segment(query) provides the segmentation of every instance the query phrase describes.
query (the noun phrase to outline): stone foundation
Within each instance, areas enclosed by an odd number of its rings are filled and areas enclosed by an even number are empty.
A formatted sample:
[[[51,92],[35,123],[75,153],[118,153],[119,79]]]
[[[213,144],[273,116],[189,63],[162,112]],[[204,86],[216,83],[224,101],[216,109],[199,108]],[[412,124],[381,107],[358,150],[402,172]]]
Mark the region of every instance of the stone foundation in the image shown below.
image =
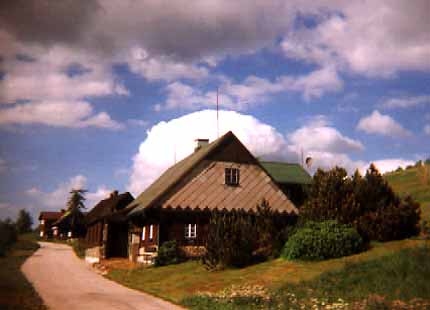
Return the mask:
[[[185,257],[190,258],[195,258],[204,256],[206,252],[206,248],[203,246],[180,246],[179,248],[181,252]]]
[[[99,263],[101,259],[101,254],[102,250],[100,246],[96,246],[96,247],[89,248],[85,250],[85,261],[90,264]]]

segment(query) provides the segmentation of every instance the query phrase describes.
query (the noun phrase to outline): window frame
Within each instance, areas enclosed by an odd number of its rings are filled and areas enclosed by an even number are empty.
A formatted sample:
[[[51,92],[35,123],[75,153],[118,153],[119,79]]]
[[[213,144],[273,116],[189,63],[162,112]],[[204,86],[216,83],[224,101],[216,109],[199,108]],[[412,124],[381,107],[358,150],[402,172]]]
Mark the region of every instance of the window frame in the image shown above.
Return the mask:
[[[142,241],[146,241],[146,226],[143,226],[142,235]]]
[[[188,239],[196,239],[197,237],[197,224],[193,223],[195,224],[185,224],[185,238]]]
[[[229,167],[227,169],[226,167],[224,171],[225,181],[225,185],[232,186],[239,186],[240,182],[240,170],[239,168]]]

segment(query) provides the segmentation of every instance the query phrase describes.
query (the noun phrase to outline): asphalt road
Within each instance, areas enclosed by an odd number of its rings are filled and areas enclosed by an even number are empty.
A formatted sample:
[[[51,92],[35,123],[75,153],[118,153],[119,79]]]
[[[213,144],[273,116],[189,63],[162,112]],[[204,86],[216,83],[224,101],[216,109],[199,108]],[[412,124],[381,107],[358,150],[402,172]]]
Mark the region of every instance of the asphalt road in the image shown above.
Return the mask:
[[[40,242],[41,248],[34,253],[22,266],[22,271],[33,285],[50,310],[72,310],[76,309],[95,310],[136,310],[175,310],[183,308],[147,294],[130,289],[111,281],[96,273],[83,261],[76,257],[71,248],[67,245],[52,243]]]

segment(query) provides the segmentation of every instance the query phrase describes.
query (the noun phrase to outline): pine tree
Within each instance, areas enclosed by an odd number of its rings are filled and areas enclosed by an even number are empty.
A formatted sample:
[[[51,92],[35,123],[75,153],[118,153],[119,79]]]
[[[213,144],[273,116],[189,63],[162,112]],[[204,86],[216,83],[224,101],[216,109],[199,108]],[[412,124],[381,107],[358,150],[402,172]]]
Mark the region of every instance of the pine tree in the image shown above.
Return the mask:
[[[16,225],[17,232],[20,234],[30,232],[33,222],[33,220],[30,214],[25,209],[21,209],[18,214]]]

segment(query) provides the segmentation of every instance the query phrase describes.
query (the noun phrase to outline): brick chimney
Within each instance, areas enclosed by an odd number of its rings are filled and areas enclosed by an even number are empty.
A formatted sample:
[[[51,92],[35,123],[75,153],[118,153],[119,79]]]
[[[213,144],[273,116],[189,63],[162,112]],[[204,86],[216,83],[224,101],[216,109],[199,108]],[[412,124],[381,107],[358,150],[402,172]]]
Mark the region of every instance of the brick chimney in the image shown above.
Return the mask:
[[[207,146],[209,143],[209,139],[197,139],[195,140],[196,142],[196,146],[194,150],[194,152],[196,152],[202,148],[203,147]]]
[[[118,190],[113,190],[115,191],[111,192],[109,197],[111,198],[119,196],[118,195]]]

